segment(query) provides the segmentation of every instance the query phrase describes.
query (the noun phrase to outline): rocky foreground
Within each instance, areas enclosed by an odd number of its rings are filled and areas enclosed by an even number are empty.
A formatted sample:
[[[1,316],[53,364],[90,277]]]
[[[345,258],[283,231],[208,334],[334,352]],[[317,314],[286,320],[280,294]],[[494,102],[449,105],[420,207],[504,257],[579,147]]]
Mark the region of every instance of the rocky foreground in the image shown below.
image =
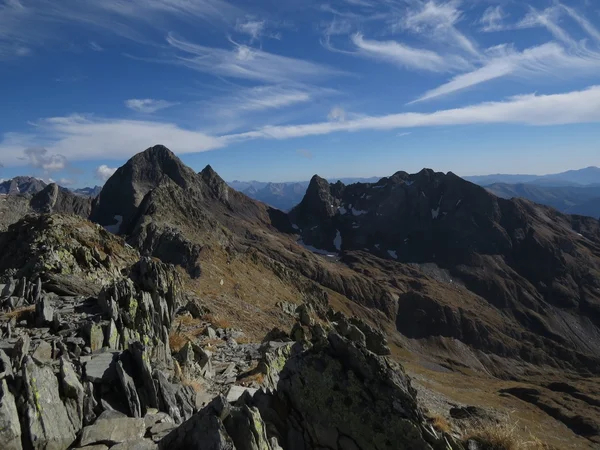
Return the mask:
[[[71,448],[102,449],[313,449],[461,449],[461,444],[449,435],[435,431],[426,420],[410,380],[401,367],[383,356],[389,352],[384,336],[359,320],[348,321],[342,314],[330,312],[320,317],[309,304],[292,311],[298,321],[290,333],[274,330],[260,343],[250,343],[241,332],[212,325],[207,308],[185,292],[175,267],[138,254],[121,240],[98,226],[72,216],[31,216],[12,226],[0,239],[3,256],[0,292],[0,441],[4,450],[38,449],[59,450]],[[174,355],[170,338],[193,324],[200,333],[185,342]]]

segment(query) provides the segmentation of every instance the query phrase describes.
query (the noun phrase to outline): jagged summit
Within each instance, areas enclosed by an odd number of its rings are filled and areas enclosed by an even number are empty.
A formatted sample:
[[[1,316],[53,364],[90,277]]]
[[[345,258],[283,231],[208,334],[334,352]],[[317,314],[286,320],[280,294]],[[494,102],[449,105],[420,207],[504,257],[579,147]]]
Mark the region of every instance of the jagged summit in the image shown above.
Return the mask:
[[[188,167],[171,151],[163,145],[156,145],[134,156],[111,176],[104,186],[100,194],[95,200],[91,218],[104,226],[114,226],[118,223],[119,231],[126,230],[136,209],[141,203],[145,196],[167,179],[185,189],[197,183],[198,179],[194,171]]]
[[[5,194],[9,195],[18,194],[34,194],[42,190],[47,185],[44,181],[37,178],[26,176],[18,176],[0,183],[0,194]]]

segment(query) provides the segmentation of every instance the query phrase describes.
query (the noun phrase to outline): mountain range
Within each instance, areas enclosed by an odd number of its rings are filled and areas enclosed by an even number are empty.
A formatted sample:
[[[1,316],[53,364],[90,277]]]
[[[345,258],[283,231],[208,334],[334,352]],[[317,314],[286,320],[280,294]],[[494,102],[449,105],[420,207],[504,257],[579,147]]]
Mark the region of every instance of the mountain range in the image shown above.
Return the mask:
[[[507,198],[524,198],[542,204],[554,207],[562,212],[596,217],[600,217],[600,167],[588,167],[580,170],[572,170],[560,173],[541,176],[537,175],[521,175],[503,174],[463,177],[467,180],[485,187],[491,192],[500,197]],[[253,198],[285,211],[289,211],[301,201],[309,182],[268,183],[255,181],[245,182],[235,181],[228,184],[235,189],[240,191]],[[345,184],[352,184],[357,182],[370,183],[379,181],[378,176],[364,179],[356,178],[340,179]],[[329,179],[330,182],[336,182],[338,179]]]
[[[291,359],[282,380],[306,366],[329,373],[332,366],[354,371],[352,375],[335,375],[336,382],[315,374],[290,383],[300,391],[278,411],[301,411],[300,435],[320,448],[328,441],[324,434],[303,429],[311,423],[342,428],[338,413],[332,392],[356,389],[357,378],[375,389],[374,375],[357,349],[365,348],[404,366],[419,394],[420,407],[440,415],[455,429],[466,426],[459,417],[499,417],[508,410],[524,434],[534,432],[556,448],[592,448],[600,444],[599,380],[600,372],[600,222],[594,218],[567,214],[522,198],[502,198],[452,173],[441,173],[426,169],[412,175],[401,171],[373,182],[332,182],[314,175],[299,203],[288,212],[255,200],[229,186],[209,165],[198,174],[160,144],[136,155],[114,173],[94,199],[80,197],[52,184],[36,195],[8,195],[1,201],[20,201],[23,214],[50,214],[62,223],[66,214],[82,222],[71,231],[58,231],[55,238],[83,248],[59,261],[55,255],[35,264],[36,258],[57,247],[56,243],[40,245],[36,234],[49,229],[33,219],[2,215],[7,231],[0,233],[0,272],[30,278],[42,270],[42,287],[61,294],[92,296],[96,285],[108,283],[97,274],[122,274],[132,250],[149,261],[174,266],[184,290],[211,312],[210,319],[224,328],[241,329],[251,343],[281,336],[302,343],[310,337],[317,351],[324,344],[330,357],[341,352],[341,362],[327,363],[309,352],[305,359]],[[116,326],[144,329],[154,322],[135,315],[151,308],[126,301],[133,285],[154,292],[154,307],[160,307],[158,292],[168,294],[169,283],[138,275],[110,290],[128,306]],[[278,437],[284,450],[296,448],[282,436],[298,436],[283,421],[266,426],[270,437]],[[325,345],[315,323],[355,340],[349,349],[332,337]],[[174,332],[168,336],[172,344],[181,340],[199,345],[203,330],[193,328],[184,336]],[[333,382],[325,394],[312,397],[310,385]],[[371,412],[371,400],[381,393],[371,390],[358,409]],[[412,442],[399,448],[421,448],[421,431],[415,432]],[[122,248],[108,238],[114,233],[124,243]],[[356,397],[339,400],[348,407]],[[102,227],[88,228],[86,218]],[[368,427],[367,433],[380,433],[379,428]],[[285,382],[274,385],[288,393]],[[261,381],[272,380],[262,371]],[[294,325],[295,310],[301,322]]]

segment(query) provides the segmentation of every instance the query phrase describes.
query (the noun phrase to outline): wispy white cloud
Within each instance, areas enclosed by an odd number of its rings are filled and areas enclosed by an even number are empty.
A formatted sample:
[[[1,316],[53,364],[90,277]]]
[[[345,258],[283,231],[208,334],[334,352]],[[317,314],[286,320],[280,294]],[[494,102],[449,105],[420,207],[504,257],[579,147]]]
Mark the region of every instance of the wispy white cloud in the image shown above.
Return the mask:
[[[163,33],[173,28],[175,24],[187,23],[196,25],[198,20],[209,20],[213,23],[230,23],[242,14],[241,10],[225,0],[114,0],[91,1],[69,0],[54,1],[42,0],[4,0],[0,5],[0,58],[4,59],[30,53],[31,48],[46,47],[66,38],[63,29],[65,24],[118,36],[137,42],[147,44],[153,41],[148,34],[149,29]],[[89,46],[96,51],[101,47],[93,41]]]
[[[238,32],[249,35],[251,38],[251,42],[258,40],[262,35],[264,31],[266,24],[264,20],[238,20],[235,27]]]
[[[479,84],[510,75],[528,77],[551,77],[574,71],[579,75],[600,70],[600,54],[581,49],[574,51],[567,51],[561,46],[555,43],[548,43],[540,46],[530,48],[520,52],[516,51],[510,46],[499,46],[488,50],[489,59],[479,68],[470,72],[457,75],[448,82],[425,93],[414,102],[431,99],[459,91]]]
[[[411,132],[401,132],[396,134],[397,137],[404,137],[409,135],[413,133]]]
[[[227,116],[232,116],[249,113],[254,113],[281,109],[308,102],[317,98],[334,93],[333,90],[324,89],[301,85],[294,86],[280,85],[267,85],[248,88],[237,89],[228,95],[207,101],[207,107],[215,112],[216,115]]]
[[[402,19],[398,25],[413,32],[446,44],[454,44],[469,54],[477,56],[479,52],[475,43],[457,28],[456,24],[462,20],[462,13],[459,8],[461,2],[457,0],[452,0],[444,2],[430,0],[425,2],[412,2],[415,6],[410,8],[402,15]]]
[[[101,165],[96,169],[95,174],[95,178],[99,180],[100,181],[105,182],[116,172],[117,168],[112,168],[106,165]]]
[[[171,102],[164,100],[150,99],[129,99],[125,101],[125,105],[129,108],[135,111],[143,113],[151,113],[174,106],[178,104],[177,102]]]
[[[585,90],[549,95],[530,94],[509,98],[503,101],[480,103],[460,108],[441,110],[430,113],[403,113],[378,116],[366,116],[344,120],[280,126],[270,126],[242,133],[212,136],[199,131],[187,130],[170,123],[154,121],[142,121],[97,119],[80,116],[54,117],[37,122],[33,134],[27,135],[5,134],[0,144],[0,152],[6,165],[23,165],[23,148],[37,148],[42,150],[30,151],[28,161],[45,170],[57,170],[64,165],[63,161],[115,159],[124,159],[152,145],[163,143],[179,154],[194,153],[218,149],[233,143],[254,139],[290,139],[299,137],[324,135],[339,132],[350,132],[386,130],[400,130],[412,128],[463,125],[490,124],[555,125],[579,123],[600,123],[600,86],[592,86]],[[61,159],[53,159],[53,155],[61,155]]]
[[[61,154],[50,153],[46,148],[40,147],[31,147],[23,150],[25,157],[20,159],[26,159],[28,163],[31,167],[41,169],[48,173],[59,171],[66,169],[68,165],[67,158]]]
[[[184,53],[186,55],[179,55],[174,58],[160,61],[180,64],[197,71],[221,76],[273,83],[279,83],[302,82],[308,79],[316,79],[344,75],[344,72],[323,65],[300,59],[275,54],[233,42],[231,49],[215,48],[192,43],[169,34],[166,39],[170,46]]]
[[[569,16],[579,24],[581,28],[593,38],[598,41],[600,41],[600,31],[588,20],[574,9],[563,4],[559,4],[559,7],[563,9]]]
[[[558,40],[568,45],[573,47],[577,46],[577,42],[572,38],[568,32],[561,27],[558,23],[560,15],[560,9],[555,6],[547,9],[541,12],[530,6],[530,12],[515,26],[518,28],[523,28],[544,27]]]
[[[352,41],[361,55],[395,64],[402,67],[406,68],[436,72],[444,72],[469,67],[468,63],[461,57],[454,55],[442,56],[434,51],[414,48],[395,41],[378,41],[365,39],[362,34],[357,33],[352,36]]]
[[[89,43],[89,47],[94,51],[100,52],[104,51],[104,48],[96,42],[94,41],[90,41]]]
[[[265,127],[255,131],[224,136],[220,138],[231,143],[251,139],[288,139],[309,136],[324,135],[337,132],[354,132],[370,130],[390,130],[408,128],[461,125],[492,124],[557,125],[579,123],[600,123],[600,86],[593,86],[588,89],[561,94],[541,95],[532,94],[512,97],[504,101],[481,103],[461,108],[442,110],[430,113],[404,113],[379,116],[371,116],[340,122],[325,122],[297,125]]]
[[[504,20],[509,16],[505,13],[501,5],[488,7],[479,21],[479,23],[481,26],[480,30],[486,32],[492,32],[504,30],[505,28]]]
[[[331,121],[338,122],[342,122],[346,120],[346,110],[341,107],[337,106],[333,108],[332,108],[328,114],[327,118]]]
[[[125,159],[146,148],[159,143],[165,144],[181,153],[196,153],[223,147],[225,143],[220,138],[208,135],[201,131],[184,129],[172,123],[164,122],[115,119],[102,119],[77,115],[62,117],[53,117],[36,122],[32,134],[5,134],[0,143],[0,152],[6,165],[21,165],[23,161],[22,157],[24,148],[43,147],[47,151],[46,155],[61,155],[69,161],[112,159]]]

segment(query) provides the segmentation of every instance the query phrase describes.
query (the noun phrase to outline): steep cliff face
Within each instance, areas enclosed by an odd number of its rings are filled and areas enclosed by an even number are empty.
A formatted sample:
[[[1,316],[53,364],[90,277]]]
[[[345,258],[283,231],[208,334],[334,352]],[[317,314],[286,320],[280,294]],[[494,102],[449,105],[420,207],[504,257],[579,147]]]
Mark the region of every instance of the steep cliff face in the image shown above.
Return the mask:
[[[126,233],[137,208],[147,194],[158,186],[162,181],[167,179],[184,189],[188,188],[197,183],[197,176],[191,169],[186,166],[168,149],[161,145],[157,145],[135,156],[119,169],[115,173],[105,184],[100,194],[95,200],[91,216],[92,220],[104,226],[118,226],[118,232]]]

